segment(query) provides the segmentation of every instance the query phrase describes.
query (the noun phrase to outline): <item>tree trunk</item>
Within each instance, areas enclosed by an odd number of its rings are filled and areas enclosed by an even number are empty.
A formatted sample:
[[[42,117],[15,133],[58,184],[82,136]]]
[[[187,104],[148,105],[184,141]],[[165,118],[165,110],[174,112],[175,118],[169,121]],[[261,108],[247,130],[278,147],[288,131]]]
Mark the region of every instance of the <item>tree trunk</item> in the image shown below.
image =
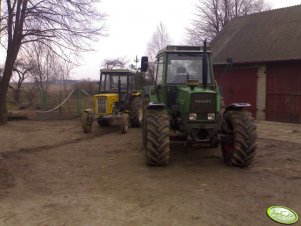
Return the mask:
[[[23,76],[24,79],[20,78],[17,84],[17,88],[15,89],[14,90],[14,97],[15,101],[19,103],[21,95],[21,90],[22,84],[25,79],[25,78],[24,74],[25,75],[24,73]]]
[[[6,124],[7,122],[7,114],[6,97],[6,91],[3,89],[5,89],[3,83],[3,82],[1,79],[0,86],[0,125]]]
[[[8,124],[7,123],[8,121],[7,112],[6,97],[9,84],[10,80],[12,75],[14,62],[13,57],[11,58],[13,59],[8,59],[11,57],[7,56],[4,71],[3,76],[0,82],[0,125]]]
[[[18,86],[14,91],[14,100],[18,103],[20,99],[20,94],[21,90]]]
[[[4,74],[1,80],[0,85],[0,125],[6,124],[8,120],[7,117],[7,113],[6,96],[8,87],[10,78],[11,77],[7,74],[9,73],[7,69],[5,69]]]

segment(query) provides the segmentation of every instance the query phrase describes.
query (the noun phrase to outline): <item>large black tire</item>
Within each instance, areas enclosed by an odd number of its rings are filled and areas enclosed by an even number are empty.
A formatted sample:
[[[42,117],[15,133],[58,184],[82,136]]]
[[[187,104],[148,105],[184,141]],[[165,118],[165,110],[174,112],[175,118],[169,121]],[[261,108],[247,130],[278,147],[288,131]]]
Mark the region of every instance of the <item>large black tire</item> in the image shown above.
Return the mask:
[[[143,147],[146,148],[147,146],[147,125],[146,121],[147,123],[146,119],[149,112],[150,111],[144,110],[143,118],[142,123],[142,135]]]
[[[83,112],[83,113],[81,117],[81,122],[82,128],[84,133],[90,133],[92,129],[92,122],[91,115],[87,112]]]
[[[252,117],[251,113],[243,110],[240,111],[236,110],[228,110],[224,115],[224,122],[222,126],[222,133],[229,134],[233,134],[234,139],[233,141],[222,141],[221,146],[225,163],[231,166],[245,167],[250,165],[253,160],[256,153],[257,141],[257,134],[255,121]]]
[[[143,111],[143,106],[142,99],[141,97],[137,97],[133,99],[130,104],[130,122],[132,127],[137,127],[137,128],[141,126],[142,125]]]
[[[111,119],[103,118],[99,118],[101,119],[97,119],[98,125],[101,127],[106,127],[111,125]]]
[[[149,111],[147,111],[147,107],[149,102],[149,97],[145,96],[143,99],[142,108],[143,106],[143,112],[142,129],[142,133],[143,147],[146,148],[147,140],[146,136],[147,132],[147,129],[146,118]]]
[[[145,118],[144,116],[145,122],[143,132],[144,141],[143,141],[145,148],[146,161],[148,165],[157,166],[164,166],[168,164],[170,147],[169,146],[170,142],[169,133],[169,116],[166,110],[145,110]]]

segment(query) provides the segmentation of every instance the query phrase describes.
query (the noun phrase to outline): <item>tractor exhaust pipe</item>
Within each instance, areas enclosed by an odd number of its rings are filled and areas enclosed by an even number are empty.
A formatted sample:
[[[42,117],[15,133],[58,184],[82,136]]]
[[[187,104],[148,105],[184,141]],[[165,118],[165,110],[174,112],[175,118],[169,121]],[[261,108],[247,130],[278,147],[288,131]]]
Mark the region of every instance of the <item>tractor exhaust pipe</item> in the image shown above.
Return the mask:
[[[119,75],[118,80],[118,94],[119,102],[121,102],[121,80]]]
[[[206,89],[207,88],[208,74],[208,63],[207,46],[207,40],[205,39],[203,48],[204,52],[203,59],[203,68],[202,79],[203,89]]]

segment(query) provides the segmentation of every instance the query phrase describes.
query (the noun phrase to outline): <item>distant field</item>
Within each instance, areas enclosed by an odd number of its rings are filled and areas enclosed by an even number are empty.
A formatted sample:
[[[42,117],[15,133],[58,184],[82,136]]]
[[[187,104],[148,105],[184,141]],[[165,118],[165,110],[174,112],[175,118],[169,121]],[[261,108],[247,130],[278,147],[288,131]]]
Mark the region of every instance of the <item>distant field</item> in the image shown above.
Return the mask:
[[[88,82],[86,81],[73,84],[67,84],[64,86],[60,84],[51,84],[48,89],[47,96],[43,100],[42,96],[37,88],[32,85],[34,84],[27,83],[23,85],[21,91],[20,95],[20,99],[18,103],[15,102],[14,97],[15,97],[13,88],[8,91],[7,103],[8,111],[14,111],[18,109],[22,108],[33,110],[44,110],[42,106],[46,106],[46,110],[52,109],[59,105],[73,90],[75,90],[71,96],[63,106],[56,110],[64,113],[68,112],[72,114],[76,114],[86,108],[90,108],[91,104],[93,100],[93,96],[97,91],[97,82]],[[86,92],[80,92],[77,90],[83,90]],[[87,93],[91,96],[88,96],[84,93]]]

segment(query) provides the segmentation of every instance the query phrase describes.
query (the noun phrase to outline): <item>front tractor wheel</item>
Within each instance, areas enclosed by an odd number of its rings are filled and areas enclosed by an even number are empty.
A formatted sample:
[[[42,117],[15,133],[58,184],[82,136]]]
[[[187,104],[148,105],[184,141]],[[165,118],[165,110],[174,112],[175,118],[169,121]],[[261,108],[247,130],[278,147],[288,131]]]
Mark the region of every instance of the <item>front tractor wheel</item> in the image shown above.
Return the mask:
[[[148,165],[157,166],[164,166],[168,164],[170,147],[169,146],[170,142],[169,133],[169,116],[166,110],[146,110],[144,119],[145,119],[143,131],[143,135],[144,141],[146,160]]]
[[[92,115],[88,112],[83,112],[82,116],[81,117],[81,122],[82,128],[84,133],[90,133],[92,129]]]
[[[129,114],[125,113],[124,112],[121,116],[120,125],[120,130],[122,134],[123,134],[127,133],[129,124]]]
[[[233,134],[233,140],[223,141],[221,143],[222,152],[225,163],[231,166],[245,167],[251,164],[256,152],[257,140],[257,134],[255,121],[252,117],[250,112],[244,111],[237,111],[229,111],[225,113],[224,118],[224,122],[222,126],[222,133],[229,134]]]
[[[140,127],[142,125],[143,111],[143,105],[141,97],[137,97],[133,99],[130,104],[130,118],[131,126],[134,127]]]

